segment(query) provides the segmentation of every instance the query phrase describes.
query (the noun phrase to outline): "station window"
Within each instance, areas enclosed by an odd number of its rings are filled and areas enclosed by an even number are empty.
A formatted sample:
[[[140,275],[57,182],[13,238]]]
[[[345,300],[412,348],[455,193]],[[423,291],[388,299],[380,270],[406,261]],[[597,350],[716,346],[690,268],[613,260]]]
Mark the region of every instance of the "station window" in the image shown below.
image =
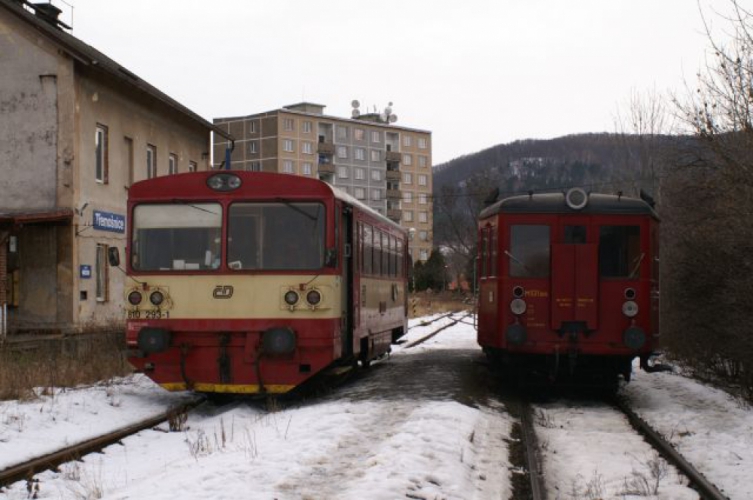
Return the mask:
[[[147,179],[153,178],[157,176],[157,156],[156,147],[152,145],[147,145],[146,156],[146,161]]]
[[[512,225],[510,229],[510,248],[508,254],[509,260],[510,276],[515,277],[537,278],[548,277],[550,272],[550,227],[546,225]]]
[[[97,244],[95,261],[96,273],[96,298],[97,302],[106,302],[108,299],[108,275],[107,252],[108,246],[103,244]]]
[[[108,129],[105,125],[98,124],[96,128],[95,143],[96,166],[95,169],[95,178],[98,183],[107,184],[108,182],[108,166],[109,148]]]

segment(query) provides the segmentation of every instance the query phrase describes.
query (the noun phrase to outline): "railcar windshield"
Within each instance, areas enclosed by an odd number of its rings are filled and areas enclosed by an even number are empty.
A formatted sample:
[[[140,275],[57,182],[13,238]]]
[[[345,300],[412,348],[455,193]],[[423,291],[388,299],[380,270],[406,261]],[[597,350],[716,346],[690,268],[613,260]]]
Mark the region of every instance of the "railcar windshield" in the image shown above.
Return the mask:
[[[218,203],[186,204],[145,204],[136,206],[133,215],[133,229],[131,247],[131,266],[134,270],[147,271],[190,270],[206,270],[217,269],[220,264],[222,209]]]
[[[601,276],[607,278],[621,278],[634,279],[639,277],[641,264],[645,256],[641,251],[640,242],[640,226],[602,226],[600,230],[599,253],[599,264]]]
[[[505,252],[509,259],[510,277],[541,278],[548,277],[550,273],[550,227],[546,225],[512,225],[510,229],[510,250]]]
[[[325,207],[322,203],[281,201],[277,202],[236,203],[230,206],[228,216],[228,266],[235,270],[314,270],[324,267],[325,249]]]

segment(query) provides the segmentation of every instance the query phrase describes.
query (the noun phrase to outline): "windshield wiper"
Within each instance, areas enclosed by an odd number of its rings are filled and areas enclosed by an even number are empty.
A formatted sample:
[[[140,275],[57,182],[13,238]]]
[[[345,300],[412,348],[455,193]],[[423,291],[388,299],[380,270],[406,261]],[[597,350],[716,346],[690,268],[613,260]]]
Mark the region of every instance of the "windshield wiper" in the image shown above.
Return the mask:
[[[290,208],[301,214],[314,221],[318,220],[318,214],[315,216],[307,212],[293,203],[292,201],[279,197],[274,200],[283,203]]]
[[[520,265],[527,271],[530,273],[533,273],[533,270],[527,266],[524,262],[512,255],[509,251],[505,250],[504,252],[507,256]]]
[[[218,215],[218,213],[212,211],[198,206],[180,199],[172,199],[171,202],[187,206],[213,215]]]

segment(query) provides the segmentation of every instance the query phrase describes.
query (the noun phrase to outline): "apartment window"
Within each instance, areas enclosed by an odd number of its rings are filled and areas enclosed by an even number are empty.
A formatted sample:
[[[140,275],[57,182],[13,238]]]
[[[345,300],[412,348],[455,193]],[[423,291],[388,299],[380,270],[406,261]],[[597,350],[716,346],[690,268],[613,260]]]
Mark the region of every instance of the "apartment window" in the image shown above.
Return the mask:
[[[412,137],[408,135],[404,135],[403,138],[403,145],[406,147],[411,147],[412,145]]]
[[[381,152],[378,150],[371,150],[371,159],[373,162],[377,162],[381,160]]]
[[[379,170],[372,170],[371,172],[371,176],[372,180],[376,181],[380,181],[381,179],[381,171]]]
[[[428,222],[428,212],[424,211],[420,211],[422,212],[419,212],[419,222],[424,223]]]
[[[284,160],[283,163],[283,172],[286,173],[290,174],[294,173],[294,168],[293,161],[291,160]]]
[[[304,162],[302,165],[302,174],[307,176],[312,175],[312,163],[310,162]]]
[[[412,164],[412,155],[408,154],[404,154],[403,157],[403,164],[407,166],[411,166]]]
[[[354,171],[354,178],[357,180],[364,180],[365,178],[365,170],[362,168],[355,168]]]
[[[338,169],[338,177],[344,179],[349,177],[348,172],[348,167],[343,166],[339,166]]]
[[[255,162],[251,162],[250,167],[250,171],[256,172],[260,172],[262,170],[260,161],[259,163],[258,161]]]
[[[355,148],[355,159],[358,160],[365,160],[366,158],[365,153],[365,149],[361,148]]]
[[[169,174],[172,175],[178,173],[178,159],[176,155],[171,153],[169,156],[169,165],[168,163],[169,170]]]
[[[311,142],[305,141],[303,142],[302,143],[302,152],[305,154],[313,154],[313,143]]]
[[[312,122],[310,121],[303,121],[302,124],[302,133],[309,134],[312,132]]]
[[[365,138],[365,130],[360,128],[356,128],[354,131],[354,139],[358,141],[363,141]]]
[[[420,252],[420,260],[424,261],[428,260],[428,250],[424,249],[421,249]]]
[[[257,132],[256,131],[257,127],[256,126],[256,122],[254,121],[249,121],[248,123],[247,121],[248,128],[248,132],[252,134]]]
[[[345,146],[338,146],[337,149],[337,154],[338,158],[348,158],[348,148]]]
[[[343,126],[338,126],[336,127],[337,131],[337,135],[338,139],[347,139],[348,137],[348,128]]]
[[[197,163],[193,161],[189,161],[188,170],[190,172],[196,172],[197,170]]]
[[[428,184],[428,177],[427,175],[419,174],[418,177],[418,185],[423,186],[427,186]]]
[[[426,149],[427,147],[427,140],[424,138],[419,138],[418,141],[418,145],[419,149]]]
[[[258,151],[258,144],[256,141],[252,141],[248,143],[248,153],[251,154],[256,154]]]
[[[365,189],[363,188],[356,187],[354,190],[354,194],[357,199],[362,200],[365,198]]]
[[[421,204],[427,204],[427,194],[425,193],[419,193],[418,196],[418,203]]]
[[[156,147],[152,145],[147,145],[146,154],[146,161],[147,179],[153,178],[157,176],[157,156]]]
[[[403,218],[404,222],[412,222],[413,220],[413,211],[403,211]]]
[[[284,118],[283,121],[283,126],[285,131],[293,131],[294,129],[294,120],[291,118]]]
[[[403,194],[403,202],[408,203],[412,203],[413,199],[412,198],[412,192],[408,191],[404,191]]]
[[[379,189],[372,189],[372,199],[373,201],[377,201],[381,200],[382,196],[381,195],[381,190]]]
[[[109,168],[109,146],[108,129],[106,126],[98,124],[96,127],[95,142],[95,152],[96,158],[95,177],[97,183],[108,184]]]
[[[419,155],[418,160],[419,167],[424,168],[426,168],[428,165],[428,158],[425,156],[420,156]]]
[[[97,244],[96,251],[95,265],[96,271],[96,302],[106,302],[108,299],[108,276],[107,245],[103,244]]]
[[[286,152],[294,152],[294,141],[290,139],[284,139],[283,142],[283,150]]]
[[[403,183],[406,184],[412,184],[412,174],[410,173],[403,173]]]
[[[372,131],[372,136],[371,141],[374,143],[381,143],[381,133],[378,131]]]
[[[428,231],[419,231],[419,240],[422,241],[428,241]]]

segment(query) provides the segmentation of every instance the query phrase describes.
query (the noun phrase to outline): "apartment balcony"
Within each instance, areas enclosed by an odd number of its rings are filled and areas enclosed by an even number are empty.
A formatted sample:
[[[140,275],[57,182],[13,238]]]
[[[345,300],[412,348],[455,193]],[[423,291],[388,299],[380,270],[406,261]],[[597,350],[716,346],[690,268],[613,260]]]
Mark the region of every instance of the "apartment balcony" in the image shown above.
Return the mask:
[[[399,209],[387,209],[387,217],[397,223],[400,223],[402,216],[402,211]]]
[[[385,174],[386,181],[394,181],[399,182],[401,179],[401,175],[399,170],[393,170],[388,168],[386,171],[386,176]]]
[[[385,156],[385,160],[388,162],[393,162],[398,163],[402,160],[402,156],[400,152],[392,151],[386,151]]]
[[[319,142],[317,146],[317,151],[319,154],[330,155],[335,155],[335,147],[334,143],[328,142]]]
[[[322,163],[320,162],[318,166],[318,172],[321,174],[335,174],[336,170],[334,164],[330,163]]]
[[[389,200],[398,200],[398,202],[401,198],[401,194],[400,190],[396,189],[387,189],[386,192],[386,199]]]

